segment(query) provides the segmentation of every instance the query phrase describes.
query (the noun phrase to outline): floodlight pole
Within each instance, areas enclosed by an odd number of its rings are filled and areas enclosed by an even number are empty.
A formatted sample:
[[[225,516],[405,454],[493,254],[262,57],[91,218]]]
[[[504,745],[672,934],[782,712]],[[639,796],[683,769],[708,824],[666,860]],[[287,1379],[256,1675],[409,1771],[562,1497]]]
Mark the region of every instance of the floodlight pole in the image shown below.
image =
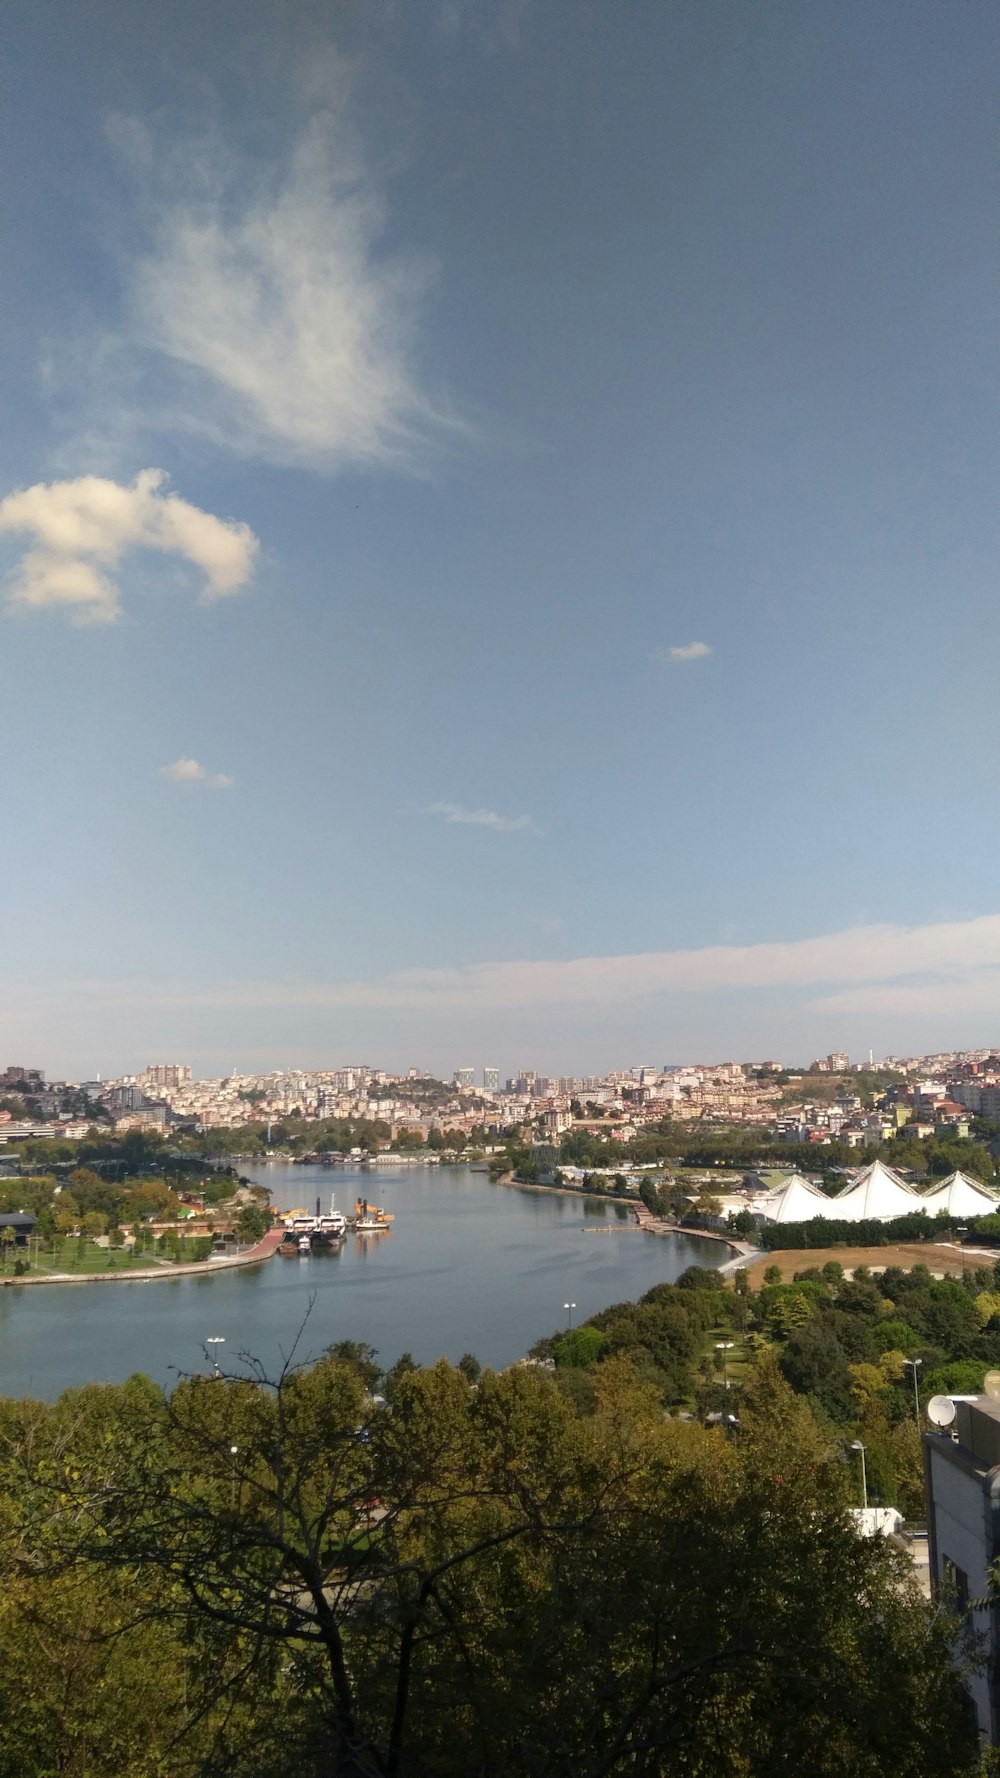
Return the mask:
[[[730,1341],[715,1342],[715,1350],[723,1352],[724,1384],[727,1402],[729,1393],[730,1383],[728,1371],[728,1351],[733,1348],[734,1342]]]
[[[918,1383],[918,1367],[923,1363],[920,1358],[904,1360],[904,1365],[912,1368],[914,1391],[915,1417],[918,1433],[920,1429]]]
[[[866,1472],[865,1445],[859,1440],[853,1440],[851,1448],[860,1452],[863,1499],[863,1510],[867,1511],[868,1503]]]

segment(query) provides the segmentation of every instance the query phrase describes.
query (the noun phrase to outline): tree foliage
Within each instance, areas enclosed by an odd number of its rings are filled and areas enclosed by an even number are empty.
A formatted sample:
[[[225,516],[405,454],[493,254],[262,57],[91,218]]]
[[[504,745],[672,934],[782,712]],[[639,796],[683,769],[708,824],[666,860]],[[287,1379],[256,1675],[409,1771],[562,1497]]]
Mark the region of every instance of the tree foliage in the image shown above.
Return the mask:
[[[845,1472],[812,1417],[766,1354],[744,1388],[740,1441],[664,1417],[660,1397],[629,1356],[609,1354],[593,1371],[592,1412],[582,1417],[551,1375],[530,1366],[469,1378],[446,1363],[398,1371],[387,1406],[368,1395],[360,1348],[278,1376],[185,1380],[167,1400],[144,1381],[72,1392],[54,1405],[0,1403],[1,1684],[6,1690],[0,1747],[19,1776],[232,1774],[232,1778],[498,1778],[773,1777],[807,1770],[821,1778],[959,1778],[976,1770],[976,1739],[949,1654],[947,1625],[925,1607],[891,1546],[858,1538],[845,1514]]]

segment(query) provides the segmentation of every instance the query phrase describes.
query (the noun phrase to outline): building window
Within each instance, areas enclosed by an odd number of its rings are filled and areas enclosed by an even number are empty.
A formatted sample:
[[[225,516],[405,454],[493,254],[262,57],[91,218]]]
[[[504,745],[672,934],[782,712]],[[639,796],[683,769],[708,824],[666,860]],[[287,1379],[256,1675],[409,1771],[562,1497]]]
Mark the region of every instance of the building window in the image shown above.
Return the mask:
[[[968,1611],[970,1594],[968,1577],[965,1571],[945,1555],[942,1560],[942,1587],[951,1596],[959,1613],[963,1615]]]

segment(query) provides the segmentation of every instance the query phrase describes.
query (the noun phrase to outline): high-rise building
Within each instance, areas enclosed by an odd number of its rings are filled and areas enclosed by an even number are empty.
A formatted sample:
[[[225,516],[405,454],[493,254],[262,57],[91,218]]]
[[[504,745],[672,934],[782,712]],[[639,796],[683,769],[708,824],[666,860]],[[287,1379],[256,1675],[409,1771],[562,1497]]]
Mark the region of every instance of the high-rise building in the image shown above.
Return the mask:
[[[483,1066],[483,1090],[490,1093],[498,1093],[500,1089],[500,1070],[495,1067]]]
[[[181,1064],[149,1064],[140,1079],[145,1086],[176,1089],[191,1083],[192,1073],[190,1066]]]
[[[0,1075],[0,1087],[33,1090],[43,1090],[45,1077],[42,1071],[15,1065],[9,1065]]]
[[[850,1056],[845,1052],[833,1052],[828,1055],[827,1060],[829,1071],[840,1073],[850,1071]]]
[[[111,1112],[122,1114],[140,1112],[146,1108],[146,1100],[142,1089],[136,1080],[126,1080],[108,1092],[106,1102]]]
[[[475,1084],[475,1069],[471,1067],[465,1067],[454,1070],[454,1084],[460,1088],[473,1089]]]

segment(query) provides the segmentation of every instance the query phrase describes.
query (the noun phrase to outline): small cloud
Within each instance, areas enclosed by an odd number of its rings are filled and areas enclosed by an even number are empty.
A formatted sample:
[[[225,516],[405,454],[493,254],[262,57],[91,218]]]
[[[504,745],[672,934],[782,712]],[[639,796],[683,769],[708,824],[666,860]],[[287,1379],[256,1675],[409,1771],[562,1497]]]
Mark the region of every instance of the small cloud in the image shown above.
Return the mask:
[[[26,533],[36,544],[23,555],[10,584],[10,604],[30,608],[61,607],[70,611],[76,624],[112,623],[120,616],[118,589],[113,573],[126,550],[144,548],[179,555],[200,570],[205,578],[203,597],[209,601],[236,593],[250,579],[259,545],[248,525],[215,517],[167,490],[165,472],[148,468],[127,485],[92,475],[13,491],[0,501],[0,533]]]
[[[171,783],[182,785],[193,785],[198,784],[206,788],[216,790],[224,790],[232,787],[234,780],[228,774],[208,772],[196,759],[182,756],[174,762],[159,769],[159,775]]]
[[[701,659],[709,656],[712,652],[711,646],[702,641],[694,641],[688,644],[671,646],[665,649],[656,651],[653,658],[659,660],[680,663]]]
[[[493,831],[505,833],[520,831],[536,833],[540,831],[528,815],[509,817],[489,809],[471,809],[449,802],[437,802],[425,807],[421,812],[438,817],[450,824],[461,824],[485,827]]]

